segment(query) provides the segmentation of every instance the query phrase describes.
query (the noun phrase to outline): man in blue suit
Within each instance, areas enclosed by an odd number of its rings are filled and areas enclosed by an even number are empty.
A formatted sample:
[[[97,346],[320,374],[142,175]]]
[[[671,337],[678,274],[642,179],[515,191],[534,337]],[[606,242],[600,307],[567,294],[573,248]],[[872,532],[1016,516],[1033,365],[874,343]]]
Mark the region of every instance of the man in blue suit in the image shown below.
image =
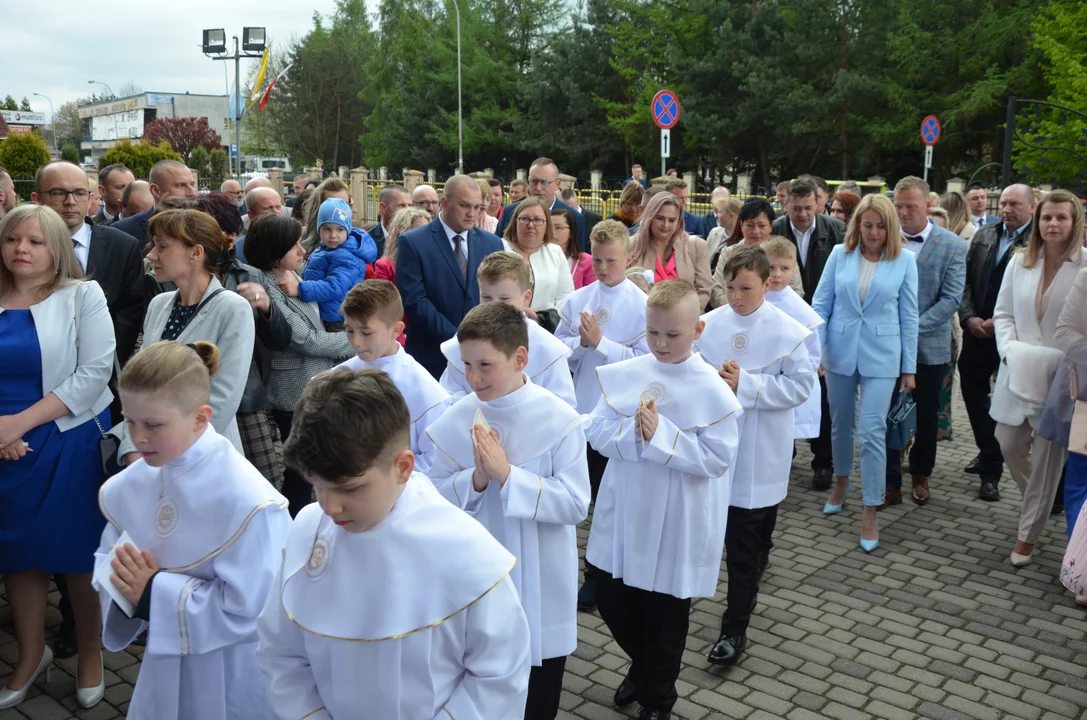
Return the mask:
[[[938,428],[939,396],[945,374],[951,361],[951,319],[960,306],[965,286],[966,244],[960,237],[936,225],[927,217],[931,204],[928,184],[920,178],[908,175],[895,185],[894,200],[906,249],[916,253],[918,325],[916,387],[913,393],[917,416],[917,432],[909,458],[912,481],[912,500],[919,505],[930,500],[928,481],[935,465]],[[886,505],[901,503],[902,469],[898,451],[887,451]]]
[[[163,160],[156,163],[151,169],[149,175],[150,190],[157,207],[164,199],[172,197],[184,200],[195,200],[197,195],[196,182],[190,169],[181,162],[173,160]],[[141,248],[148,242],[147,231],[149,220],[157,211],[156,206],[146,211],[120,220],[111,226],[135,238]]]
[[[576,217],[578,226],[577,236],[584,251],[591,252],[588,240],[588,231],[587,224],[580,212],[558,199],[557,195],[559,191],[558,182],[559,169],[552,159],[541,157],[532,162],[529,170],[528,191],[529,195],[538,197],[549,211],[556,208],[571,210]],[[495,233],[502,238],[515,210],[520,201],[504,206]]]
[[[436,378],[440,377],[447,363],[440,349],[441,343],[454,336],[462,319],[480,300],[476,271],[483,257],[504,248],[497,236],[475,227],[475,220],[484,208],[484,201],[475,180],[465,175],[456,175],[446,182],[438,216],[428,224],[405,233],[399,237],[396,265],[396,284],[401,294],[408,321],[406,351]]]
[[[988,193],[983,186],[973,186],[967,194],[967,201],[970,209],[971,221],[978,230],[985,225],[994,224],[1000,221],[1000,218],[989,214],[987,211],[989,203]]]

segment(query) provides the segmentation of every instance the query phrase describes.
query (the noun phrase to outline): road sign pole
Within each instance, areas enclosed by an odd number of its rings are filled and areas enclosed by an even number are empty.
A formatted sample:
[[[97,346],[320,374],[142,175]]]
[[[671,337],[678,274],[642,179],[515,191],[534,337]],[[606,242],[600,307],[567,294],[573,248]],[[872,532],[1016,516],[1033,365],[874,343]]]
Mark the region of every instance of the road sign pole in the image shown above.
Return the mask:
[[[661,177],[665,176],[667,171],[666,161],[670,156],[670,129],[677,124],[680,114],[680,105],[679,100],[675,93],[670,90],[661,90],[654,97],[651,103],[651,111],[654,121],[661,130],[661,158],[662,166]]]

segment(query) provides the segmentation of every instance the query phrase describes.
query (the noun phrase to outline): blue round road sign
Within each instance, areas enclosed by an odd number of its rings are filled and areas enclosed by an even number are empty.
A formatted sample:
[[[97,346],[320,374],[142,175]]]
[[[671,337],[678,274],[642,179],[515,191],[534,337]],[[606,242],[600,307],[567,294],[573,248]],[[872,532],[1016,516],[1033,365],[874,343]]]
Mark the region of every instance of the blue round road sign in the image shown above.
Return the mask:
[[[930,146],[935,145],[941,136],[942,128],[940,123],[936,116],[930,115],[922,120],[921,129],[921,135],[924,144]]]
[[[669,90],[661,90],[654,97],[651,104],[651,109],[654,121],[661,129],[669,129],[675,126],[680,116],[680,103],[675,93]]]

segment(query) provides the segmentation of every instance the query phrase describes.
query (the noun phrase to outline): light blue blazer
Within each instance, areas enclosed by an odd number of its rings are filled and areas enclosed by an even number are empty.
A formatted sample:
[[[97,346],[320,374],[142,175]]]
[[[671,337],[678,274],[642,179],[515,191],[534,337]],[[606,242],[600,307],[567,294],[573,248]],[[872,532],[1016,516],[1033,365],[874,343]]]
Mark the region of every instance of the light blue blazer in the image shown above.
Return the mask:
[[[852,252],[845,252],[844,245],[836,245],[831,252],[812,301],[812,307],[826,322],[818,328],[823,348],[823,365],[827,371],[851,377],[856,371],[863,377],[891,378],[916,371],[918,330],[918,312],[917,295],[918,279],[915,254],[903,249],[895,260],[882,260],[879,264],[864,302],[860,303],[858,291],[861,253],[859,247]]]

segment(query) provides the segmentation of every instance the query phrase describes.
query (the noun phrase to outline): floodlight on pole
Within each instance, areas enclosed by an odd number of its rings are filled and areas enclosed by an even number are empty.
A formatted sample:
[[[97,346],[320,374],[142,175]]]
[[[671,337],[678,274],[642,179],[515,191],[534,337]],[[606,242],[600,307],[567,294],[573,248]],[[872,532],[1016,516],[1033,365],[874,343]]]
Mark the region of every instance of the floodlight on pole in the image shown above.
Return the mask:
[[[233,60],[235,64],[235,145],[237,149],[235,169],[240,179],[242,169],[241,144],[241,130],[240,126],[242,111],[240,85],[240,59],[245,58],[261,58],[267,44],[266,28],[262,27],[243,27],[241,49],[239,49],[239,38],[233,35],[234,49],[233,55],[225,55],[227,50],[226,33],[224,29],[203,29],[203,53],[215,60]]]

